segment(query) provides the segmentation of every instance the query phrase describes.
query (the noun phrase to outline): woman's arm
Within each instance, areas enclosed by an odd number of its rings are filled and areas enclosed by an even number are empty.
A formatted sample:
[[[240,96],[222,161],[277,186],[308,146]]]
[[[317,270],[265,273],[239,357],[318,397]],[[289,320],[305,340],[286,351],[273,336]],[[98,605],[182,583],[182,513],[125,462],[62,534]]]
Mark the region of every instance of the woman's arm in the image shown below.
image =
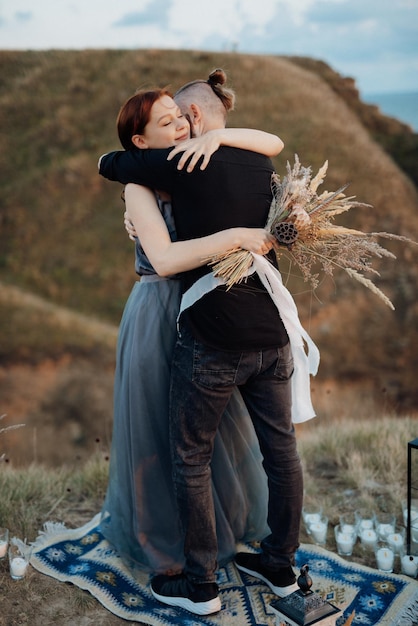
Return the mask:
[[[175,242],[171,241],[166,225],[157,205],[154,193],[148,188],[133,184],[128,184],[125,189],[125,200],[128,213],[145,252],[158,275],[163,276],[168,276],[195,268],[206,264],[209,257],[216,254],[240,247],[259,254],[265,254],[272,248],[273,238],[266,230],[259,228],[247,228],[241,227],[229,229],[204,237],[187,241]]]
[[[282,150],[285,143],[277,136],[260,130],[236,128],[222,128],[208,131],[199,137],[187,140],[182,142],[171,151],[168,157],[169,160],[179,153],[184,152],[178,163],[178,169],[182,169],[190,158],[186,171],[192,171],[199,160],[202,156],[203,159],[199,169],[204,170],[209,162],[212,155],[221,145],[239,148],[254,151],[269,157],[277,156]]]

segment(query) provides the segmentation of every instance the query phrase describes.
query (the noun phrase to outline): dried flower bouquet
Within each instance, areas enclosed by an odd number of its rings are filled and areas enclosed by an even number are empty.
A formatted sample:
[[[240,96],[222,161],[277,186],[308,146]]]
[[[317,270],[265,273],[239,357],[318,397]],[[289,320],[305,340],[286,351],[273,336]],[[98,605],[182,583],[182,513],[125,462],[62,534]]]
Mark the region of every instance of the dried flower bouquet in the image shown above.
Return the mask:
[[[334,224],[335,217],[355,207],[367,207],[371,205],[355,201],[353,197],[348,197],[344,194],[347,184],[333,192],[325,191],[318,196],[317,190],[325,178],[328,166],[327,160],[313,179],[311,168],[302,166],[296,154],[293,168],[287,162],[287,175],[280,179],[279,175],[273,173],[272,180],[273,197],[266,227],[276,238],[275,250],[278,258],[285,253],[298,267],[305,281],[310,283],[313,289],[318,287],[320,275],[313,267],[320,268],[325,274],[332,275],[335,268],[341,269],[381,298],[390,308],[394,308],[388,297],[368,278],[364,277],[364,271],[379,276],[378,271],[371,266],[372,259],[385,257],[396,258],[394,254],[379,244],[377,239],[381,238],[416,243],[406,237],[384,232],[368,233]],[[223,279],[229,288],[245,279],[254,259],[251,253],[242,249],[235,249],[212,257],[208,261],[215,275]]]

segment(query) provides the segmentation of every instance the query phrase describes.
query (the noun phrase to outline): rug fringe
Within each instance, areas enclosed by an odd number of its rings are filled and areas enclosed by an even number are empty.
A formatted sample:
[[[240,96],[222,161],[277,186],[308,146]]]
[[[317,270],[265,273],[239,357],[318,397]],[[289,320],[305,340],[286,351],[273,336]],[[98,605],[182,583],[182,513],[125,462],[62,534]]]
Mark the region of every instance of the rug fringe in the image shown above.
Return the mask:
[[[30,544],[35,552],[50,544],[57,542],[61,539],[69,540],[74,539],[77,537],[82,537],[93,528],[94,528],[99,524],[101,517],[101,513],[98,513],[83,526],[73,529],[69,529],[64,523],[48,521],[43,524],[43,530],[39,530],[36,540]]]
[[[416,626],[418,623],[418,590],[413,599],[411,604],[407,607],[405,611],[400,614],[396,623],[396,626]]]
[[[41,547],[50,542],[50,540],[58,536],[63,532],[67,530],[67,528],[65,524],[61,522],[56,522],[48,521],[43,524],[43,530],[40,530],[36,539],[31,543],[32,547],[36,549]]]
[[[10,543],[15,546],[16,546],[20,554],[21,555],[28,559],[30,559],[31,551],[32,551],[31,544],[27,545],[27,538],[23,541],[17,537],[13,537],[10,539]]]

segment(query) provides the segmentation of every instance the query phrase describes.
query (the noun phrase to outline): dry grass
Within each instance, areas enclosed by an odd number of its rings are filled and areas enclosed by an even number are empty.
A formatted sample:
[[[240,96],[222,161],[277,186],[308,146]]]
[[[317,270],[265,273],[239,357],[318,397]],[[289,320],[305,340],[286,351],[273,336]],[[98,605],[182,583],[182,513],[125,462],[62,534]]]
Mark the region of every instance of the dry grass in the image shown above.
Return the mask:
[[[339,514],[365,506],[394,512],[401,523],[401,501],[406,498],[407,442],[416,438],[418,420],[410,417],[383,416],[370,415],[368,420],[323,418],[298,426],[299,447],[304,467],[306,500],[314,500],[322,505],[330,520],[327,548],[336,550],[331,527],[338,522]],[[0,518],[13,535],[33,540],[46,520],[61,521],[70,527],[81,526],[100,510],[106,488],[108,462],[98,453],[90,462],[77,468],[67,467],[53,470],[34,465],[24,469],[13,469],[4,465],[0,466]],[[70,585],[60,583],[31,569],[28,578],[18,583],[8,577],[7,564],[4,560],[0,565],[0,571],[3,575],[0,596],[2,607],[0,626],[15,626],[24,624],[29,626],[115,626],[126,622],[110,614],[86,592]],[[356,545],[352,560],[374,567],[373,557]],[[310,542],[303,529],[300,540]]]
[[[401,519],[401,501],[406,498],[406,458],[407,442],[416,438],[417,420],[410,418],[386,417],[378,419],[371,416],[366,420],[355,421],[348,419],[344,420],[324,421],[318,420],[301,427],[298,431],[301,454],[304,462],[306,491],[308,497],[319,496],[333,524],[338,523],[338,516],[342,512],[372,505],[375,509],[384,508],[396,514]],[[331,481],[334,488],[328,489]]]
[[[117,327],[113,325],[58,305],[51,301],[17,287],[5,284],[0,282],[0,317],[1,335],[0,358],[5,361],[23,361],[35,363],[46,358],[54,358],[70,353],[80,356],[87,355],[90,359],[96,357],[99,361],[108,363],[114,356],[117,333]]]
[[[45,521],[51,518],[63,520],[70,526],[76,526],[87,521],[88,517],[99,510],[106,490],[107,482],[108,462],[102,454],[98,454],[85,464],[73,466],[67,465],[55,469],[33,464],[25,468],[13,468],[4,463],[0,468],[0,491],[2,495],[0,502],[0,517],[2,524],[7,526],[12,534],[32,541]]]

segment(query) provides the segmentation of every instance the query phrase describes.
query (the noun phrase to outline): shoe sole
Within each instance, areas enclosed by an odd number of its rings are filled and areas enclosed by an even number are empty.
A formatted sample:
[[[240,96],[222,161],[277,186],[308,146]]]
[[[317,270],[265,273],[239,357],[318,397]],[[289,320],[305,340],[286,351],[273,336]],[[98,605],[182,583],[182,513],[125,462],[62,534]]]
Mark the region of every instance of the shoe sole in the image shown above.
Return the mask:
[[[237,569],[246,573],[253,577],[263,581],[271,590],[276,595],[283,598],[300,589],[296,582],[292,584],[285,587],[280,587],[276,586],[264,576],[255,570],[251,570],[235,562]]]
[[[182,608],[197,615],[207,615],[221,611],[221,602],[219,596],[213,599],[205,602],[199,602],[197,603],[187,598],[181,597],[173,597],[160,595],[151,588],[151,592],[155,599],[163,603],[168,605]]]

